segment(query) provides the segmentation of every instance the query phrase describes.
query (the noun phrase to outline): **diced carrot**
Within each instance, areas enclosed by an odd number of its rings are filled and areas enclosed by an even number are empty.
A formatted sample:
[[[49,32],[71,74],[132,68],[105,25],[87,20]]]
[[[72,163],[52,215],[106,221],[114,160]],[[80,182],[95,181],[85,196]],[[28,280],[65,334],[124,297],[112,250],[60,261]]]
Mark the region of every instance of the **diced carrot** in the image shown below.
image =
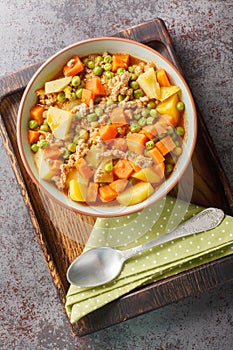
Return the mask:
[[[128,68],[129,60],[129,55],[125,54],[114,54],[112,58],[112,71],[115,72],[116,72],[118,68],[123,68],[127,69]]]
[[[82,177],[86,179],[89,179],[93,174],[93,173],[90,167],[87,162],[84,158],[78,158],[80,159],[76,160],[74,164],[77,169]]]
[[[28,130],[28,138],[29,144],[32,144],[38,141],[41,134],[40,133],[40,132],[33,130]]]
[[[129,161],[125,159],[120,159],[115,165],[113,169],[113,172],[116,177],[120,179],[128,179],[133,172],[134,171],[132,166],[130,162],[131,161]]]
[[[113,147],[116,149],[117,149],[124,152],[127,150],[127,143],[125,138],[124,138],[118,137],[120,138],[116,138],[111,140],[110,141],[108,145],[110,148]]]
[[[161,153],[158,149],[159,148],[155,147],[154,148],[148,151],[147,154],[149,156],[153,159],[154,163],[157,164],[164,162],[165,159]]]
[[[137,172],[141,170],[141,167],[136,164],[135,163],[131,161],[131,165],[133,168],[134,172]]]
[[[61,160],[51,160],[50,165],[50,169],[51,169],[53,173],[59,174],[60,172],[60,168],[63,163]]]
[[[151,139],[157,135],[158,133],[154,125],[147,125],[141,129],[139,133],[145,134],[148,138],[149,139]]]
[[[168,114],[161,114],[160,117],[161,120],[163,121],[168,125],[176,126],[177,124],[177,120],[172,116]]]
[[[31,120],[35,120],[37,121],[39,126],[43,123],[44,119],[43,117],[44,107],[39,105],[37,105],[33,107],[30,111],[30,118]]]
[[[82,102],[86,103],[89,106],[94,103],[95,95],[93,92],[93,91],[83,88],[82,91],[82,96],[81,98]]]
[[[75,55],[70,59],[64,67],[63,70],[65,75],[68,76],[74,76],[79,73],[84,69],[84,65],[80,59],[79,56]]]
[[[168,125],[162,120],[160,120],[154,124],[154,129],[155,135],[163,134],[167,132],[167,127]]]
[[[99,95],[103,96],[105,94],[104,87],[101,82],[100,78],[98,77],[94,77],[92,78],[91,78],[86,81],[86,86],[85,84],[86,89],[91,90],[95,95]]]
[[[98,190],[99,186],[97,183],[91,182],[88,184],[86,200],[88,202],[96,202],[98,194]]]
[[[44,158],[46,159],[50,159],[55,160],[59,158],[63,152],[60,150],[58,146],[51,146],[47,147],[43,150],[44,154]]]
[[[157,72],[157,80],[160,86],[162,87],[166,87],[171,86],[168,76],[165,70],[163,69],[159,69]]]
[[[164,177],[165,165],[165,164],[166,163],[162,162],[153,167],[155,172],[156,172],[161,179]]]
[[[117,133],[117,127],[115,125],[111,124],[107,124],[105,125],[104,125],[99,128],[99,132],[100,136],[103,141],[110,140],[114,139],[116,137]]]
[[[112,124],[117,124],[117,126],[121,126],[127,124],[127,121],[126,117],[124,113],[124,108],[122,106],[118,106],[111,111],[110,115],[110,119]]]
[[[138,154],[143,154],[145,148],[145,144],[148,139],[146,135],[141,133],[128,133],[127,138],[127,145],[129,150]]]
[[[110,184],[108,185],[118,194],[124,191],[128,184],[128,180],[126,179],[118,179],[114,181]]]
[[[156,146],[159,150],[163,156],[170,152],[171,151],[176,147],[176,145],[170,135],[167,135],[167,136],[161,139],[160,141],[156,142]]]
[[[107,185],[99,187],[99,194],[102,201],[105,202],[113,201],[117,196],[118,195],[116,191],[113,190],[110,186],[111,185]]]

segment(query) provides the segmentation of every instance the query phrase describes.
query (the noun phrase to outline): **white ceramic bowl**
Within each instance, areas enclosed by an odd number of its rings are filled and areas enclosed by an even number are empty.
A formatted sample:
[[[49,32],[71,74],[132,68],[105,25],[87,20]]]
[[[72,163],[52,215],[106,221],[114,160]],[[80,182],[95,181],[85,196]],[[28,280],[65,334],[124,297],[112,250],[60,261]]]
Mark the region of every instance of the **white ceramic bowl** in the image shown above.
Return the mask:
[[[79,213],[93,216],[106,217],[125,215],[141,210],[164,196],[176,185],[186,169],[190,161],[195,146],[197,130],[197,121],[195,105],[190,91],[184,79],[179,72],[169,61],[156,51],[142,44],[130,40],[118,38],[103,37],[82,41],[69,46],[60,51],[47,60],[37,71],[33,76],[27,86],[22,97],[18,113],[17,130],[17,137],[20,153],[25,167],[31,178],[37,186],[60,204]],[[155,63],[157,67],[163,67],[168,73],[172,80],[173,84],[179,86],[182,92],[182,100],[185,104],[184,125],[186,131],[184,141],[184,147],[183,152],[178,161],[172,174],[147,200],[135,205],[126,207],[116,206],[98,207],[85,205],[72,201],[52,184],[39,178],[37,169],[36,169],[27,136],[29,113],[30,109],[35,105],[37,100],[36,91],[43,86],[46,81],[53,79],[61,68],[72,56],[76,54],[82,57],[92,53],[101,53],[105,51],[112,53],[127,53],[137,58],[147,61],[151,61]]]

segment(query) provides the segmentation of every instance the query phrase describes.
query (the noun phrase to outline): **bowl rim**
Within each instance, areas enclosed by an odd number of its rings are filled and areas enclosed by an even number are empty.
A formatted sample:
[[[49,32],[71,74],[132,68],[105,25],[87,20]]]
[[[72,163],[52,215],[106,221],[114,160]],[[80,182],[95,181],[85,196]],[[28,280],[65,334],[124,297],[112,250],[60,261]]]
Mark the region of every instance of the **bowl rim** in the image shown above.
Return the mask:
[[[88,216],[95,217],[109,218],[110,217],[117,217],[132,214],[142,210],[158,201],[168,193],[180,180],[187,168],[191,160],[195,148],[197,137],[197,130],[198,126],[197,121],[197,113],[193,96],[191,91],[181,72],[177,69],[173,63],[156,50],[144,44],[131,39],[108,36],[110,37],[102,36],[103,37],[88,38],[69,45],[58,51],[47,59],[41,65],[31,77],[22,95],[17,115],[17,142],[21,158],[26,171],[33,182],[38,188],[50,198],[63,207],[76,213]],[[73,48],[92,42],[96,42],[98,41],[114,41],[127,43],[136,45],[150,51],[154,54],[160,57],[160,59],[165,61],[172,69],[182,82],[188,95],[189,99],[191,103],[194,127],[192,143],[188,157],[184,165],[177,175],[174,181],[162,191],[160,195],[149,203],[147,204],[148,198],[141,203],[136,204],[137,208],[135,208],[135,205],[131,206],[126,206],[122,212],[97,212],[99,213],[92,212],[88,212],[84,210],[70,206],[70,205],[60,200],[43,186],[39,180],[34,175],[28,162],[24,151],[21,132],[21,127],[24,105],[31,87],[35,80],[46,67],[48,65],[57,57]],[[140,208],[137,207],[140,204]]]

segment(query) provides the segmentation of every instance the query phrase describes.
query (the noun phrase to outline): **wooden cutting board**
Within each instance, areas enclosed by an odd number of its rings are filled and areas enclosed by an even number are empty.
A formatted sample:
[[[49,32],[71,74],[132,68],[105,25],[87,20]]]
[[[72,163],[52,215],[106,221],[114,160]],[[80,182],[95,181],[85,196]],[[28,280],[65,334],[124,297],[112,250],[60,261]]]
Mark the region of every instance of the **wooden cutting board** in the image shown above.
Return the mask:
[[[20,158],[16,140],[16,131],[17,111],[23,91],[29,80],[40,64],[36,64],[3,78],[0,87],[1,103],[0,107],[1,117],[1,128],[4,144],[20,187],[39,241],[46,261],[64,308],[65,304],[65,297],[69,286],[66,277],[67,268],[74,258],[81,254],[96,219],[86,216],[76,214],[60,206],[44,195],[40,193],[27,174]],[[72,332],[76,335],[81,336],[126,320],[191,295],[206,291],[233,278],[233,259],[232,255],[179,274],[152,284],[134,291],[84,317],[74,325],[70,325]],[[191,202],[203,206],[215,206],[221,208],[228,214],[233,214],[233,201],[231,189],[218,158],[211,138],[200,112],[198,110],[198,121],[199,125],[197,142],[192,161],[192,167],[194,175],[194,185]],[[184,74],[180,66],[172,45],[169,35],[164,23],[161,19],[156,19],[119,32],[116,36],[132,39],[143,43],[155,49],[167,58]],[[179,198],[186,199],[186,190],[189,185],[189,177],[185,173],[179,184]],[[178,186],[171,193],[176,196]]]

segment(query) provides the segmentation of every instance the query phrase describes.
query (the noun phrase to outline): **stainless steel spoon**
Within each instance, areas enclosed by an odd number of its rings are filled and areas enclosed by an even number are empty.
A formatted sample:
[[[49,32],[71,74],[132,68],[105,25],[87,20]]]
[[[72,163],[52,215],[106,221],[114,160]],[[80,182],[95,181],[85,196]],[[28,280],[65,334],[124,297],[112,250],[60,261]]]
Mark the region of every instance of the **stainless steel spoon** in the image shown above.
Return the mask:
[[[67,271],[67,279],[71,284],[82,287],[93,287],[108,283],[118,276],[121,271],[123,265],[126,260],[140,252],[175,239],[178,238],[187,236],[195,233],[199,233],[217,227],[223,219],[225,213],[221,210],[216,208],[207,208],[185,222],[181,224],[173,230],[151,241],[136,247],[126,250],[121,251],[110,247],[97,247],[89,250],[82,254],[72,262]]]

